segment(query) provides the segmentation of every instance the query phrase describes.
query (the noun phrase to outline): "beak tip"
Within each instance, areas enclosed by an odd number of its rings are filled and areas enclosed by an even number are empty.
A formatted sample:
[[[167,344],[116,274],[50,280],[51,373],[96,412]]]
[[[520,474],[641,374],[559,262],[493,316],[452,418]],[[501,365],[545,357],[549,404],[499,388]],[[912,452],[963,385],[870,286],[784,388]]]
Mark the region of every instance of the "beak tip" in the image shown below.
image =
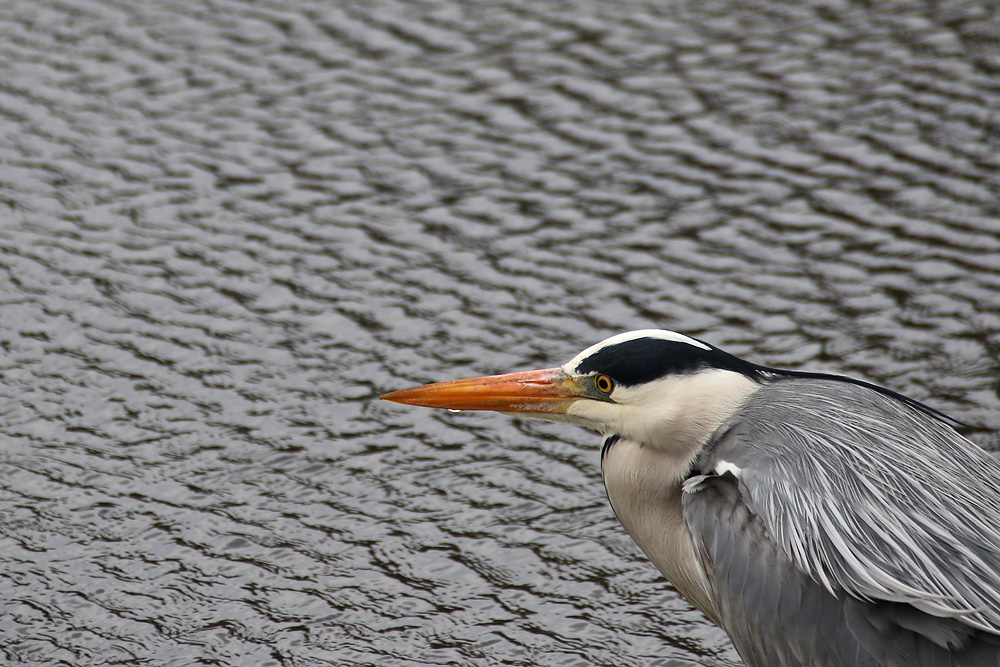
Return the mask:
[[[392,391],[379,395],[378,398],[385,401],[392,402],[398,402],[398,399],[396,397],[401,391]]]

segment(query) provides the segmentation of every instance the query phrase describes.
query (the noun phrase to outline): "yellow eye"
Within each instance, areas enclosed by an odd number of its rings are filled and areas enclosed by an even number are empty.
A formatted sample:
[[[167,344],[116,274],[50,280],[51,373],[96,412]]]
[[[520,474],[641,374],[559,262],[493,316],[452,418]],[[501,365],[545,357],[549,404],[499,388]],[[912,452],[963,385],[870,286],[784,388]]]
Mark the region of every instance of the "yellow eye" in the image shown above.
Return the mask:
[[[603,374],[595,376],[594,382],[597,389],[604,394],[610,394],[614,388],[614,381],[608,376]]]

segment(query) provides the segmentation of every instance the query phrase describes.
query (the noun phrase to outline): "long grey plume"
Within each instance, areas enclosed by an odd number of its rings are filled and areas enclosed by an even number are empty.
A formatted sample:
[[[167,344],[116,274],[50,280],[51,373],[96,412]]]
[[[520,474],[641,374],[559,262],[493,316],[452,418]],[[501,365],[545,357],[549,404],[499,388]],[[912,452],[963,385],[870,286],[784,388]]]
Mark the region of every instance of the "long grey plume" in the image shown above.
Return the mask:
[[[937,419],[954,427],[970,428],[969,425],[945,413],[908,396],[870,382],[849,376],[822,372],[789,370],[772,368],[764,366],[754,365],[754,370],[774,379],[791,378],[829,380],[851,384],[869,389],[904,403]]]
[[[741,494],[785,554],[801,569],[834,594],[907,603],[934,616],[952,616],[972,626],[1000,635],[1000,470],[1000,463],[948,427],[939,417],[885,392],[874,391],[862,384],[802,378],[765,384],[721,430],[711,461],[702,462],[705,473],[719,460],[738,467]]]

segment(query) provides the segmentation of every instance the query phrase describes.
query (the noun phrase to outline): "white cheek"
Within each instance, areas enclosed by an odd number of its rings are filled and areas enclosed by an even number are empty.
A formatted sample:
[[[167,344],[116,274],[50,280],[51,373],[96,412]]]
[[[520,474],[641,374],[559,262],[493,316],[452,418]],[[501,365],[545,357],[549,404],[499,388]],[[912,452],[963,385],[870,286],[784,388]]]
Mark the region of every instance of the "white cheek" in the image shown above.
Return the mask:
[[[573,418],[579,425],[607,434],[617,433],[621,422],[622,406],[612,403],[594,400],[583,399],[575,402],[568,409],[566,413],[567,417]]]
[[[619,433],[664,451],[683,452],[698,449],[711,434],[759,385],[739,374],[723,370],[703,371],[696,375],[668,377],[637,387],[620,387],[611,395],[621,403],[617,414]]]
[[[641,442],[655,441],[660,434],[669,429],[669,424],[672,420],[673,412],[670,405],[664,405],[648,400],[651,396],[638,396],[623,389],[617,389],[611,394],[612,398],[618,397],[622,402],[609,402],[594,400],[581,400],[571,405],[565,414],[579,424],[607,435],[616,434],[633,438]]]

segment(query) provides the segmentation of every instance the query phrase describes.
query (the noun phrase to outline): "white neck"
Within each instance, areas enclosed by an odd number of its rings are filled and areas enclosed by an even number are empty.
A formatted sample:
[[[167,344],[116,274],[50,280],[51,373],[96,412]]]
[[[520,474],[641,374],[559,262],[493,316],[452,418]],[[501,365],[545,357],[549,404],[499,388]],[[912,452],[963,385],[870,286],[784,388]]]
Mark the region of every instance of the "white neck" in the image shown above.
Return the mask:
[[[602,471],[609,500],[618,519],[626,531],[650,560],[688,601],[715,622],[720,620],[712,602],[707,581],[701,568],[694,544],[683,517],[681,484],[662,483],[663,478],[671,476],[673,466],[654,450],[627,439],[622,439],[611,447],[602,461]]]
[[[613,509],[625,529],[656,566],[690,602],[715,621],[719,620],[682,514],[682,483],[709,438],[760,385],[738,372],[715,369],[692,374],[669,376],[637,386],[619,386],[614,389],[609,401],[582,399],[571,404],[565,413],[528,413],[524,415],[551,421],[567,422],[619,437],[601,461],[605,484]],[[583,354],[564,366],[564,372],[571,376]],[[680,335],[663,332],[657,335],[679,341]],[[695,345],[703,345],[690,339],[682,341]]]
[[[719,621],[682,514],[682,482],[702,448],[712,434],[760,385],[738,373],[719,370],[660,380],[637,388],[616,390],[615,397],[621,404],[603,404],[607,417],[618,413],[617,423],[608,423],[609,432],[622,436],[608,451],[602,462],[602,470],[609,499],[619,520],[631,537],[685,598],[713,620]]]

